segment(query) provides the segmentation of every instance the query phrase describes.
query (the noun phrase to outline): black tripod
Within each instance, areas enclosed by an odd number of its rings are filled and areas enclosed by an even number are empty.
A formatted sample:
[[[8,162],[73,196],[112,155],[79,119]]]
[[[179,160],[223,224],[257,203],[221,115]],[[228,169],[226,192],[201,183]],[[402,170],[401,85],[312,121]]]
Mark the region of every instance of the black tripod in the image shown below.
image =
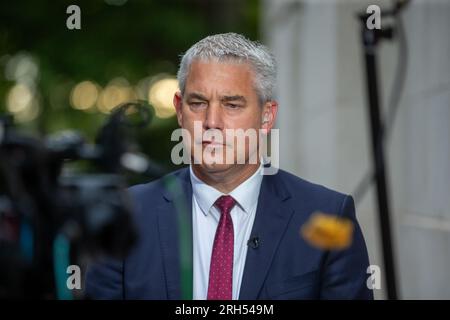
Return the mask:
[[[376,183],[378,208],[382,242],[384,265],[385,269],[388,299],[397,300],[397,292],[395,264],[393,251],[390,216],[389,209],[389,199],[386,180],[387,173],[386,172],[384,148],[384,140],[390,127],[382,118],[380,110],[380,106],[377,73],[377,52],[378,44],[383,40],[388,39],[392,39],[401,31],[403,31],[401,22],[398,16],[401,10],[409,1],[396,1],[393,9],[387,11],[381,12],[381,17],[386,18],[392,18],[399,23],[391,25],[378,29],[369,29],[366,23],[369,17],[367,13],[358,14],[361,22],[362,39],[364,54],[367,85],[367,95],[371,130],[372,150],[374,169],[373,175],[371,175],[370,180],[374,179]],[[400,88],[394,88],[393,94],[397,94],[391,109],[396,109],[398,102]],[[391,121],[391,125],[394,114],[392,114],[386,119]]]

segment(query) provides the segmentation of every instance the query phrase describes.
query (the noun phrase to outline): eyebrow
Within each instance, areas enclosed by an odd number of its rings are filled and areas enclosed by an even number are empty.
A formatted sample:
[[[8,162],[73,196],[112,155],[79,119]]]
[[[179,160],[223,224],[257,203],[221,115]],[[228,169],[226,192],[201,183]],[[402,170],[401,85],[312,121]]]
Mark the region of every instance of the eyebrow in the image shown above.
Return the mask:
[[[207,98],[201,94],[197,93],[190,93],[189,95],[188,93],[187,100],[194,99],[202,100],[207,101]]]
[[[234,101],[240,101],[244,103],[248,102],[247,101],[245,97],[240,95],[236,95],[232,96],[223,96],[221,99],[221,101],[225,102]]]
[[[241,95],[233,95],[231,96],[222,96],[221,99],[222,102],[239,101],[246,103],[247,101],[245,97]],[[196,99],[205,101],[209,101],[208,100],[206,97],[199,93],[197,93],[193,92],[195,93],[190,93],[188,94],[186,99],[188,100],[192,99]]]

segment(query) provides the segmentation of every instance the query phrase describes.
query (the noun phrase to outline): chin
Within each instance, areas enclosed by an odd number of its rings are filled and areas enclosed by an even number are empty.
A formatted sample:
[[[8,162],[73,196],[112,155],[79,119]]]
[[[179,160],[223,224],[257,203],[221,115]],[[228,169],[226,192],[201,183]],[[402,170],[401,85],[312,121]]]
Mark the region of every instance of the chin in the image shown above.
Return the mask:
[[[210,173],[221,172],[226,170],[235,165],[231,164],[211,164],[203,163],[200,165],[200,169],[206,172]]]

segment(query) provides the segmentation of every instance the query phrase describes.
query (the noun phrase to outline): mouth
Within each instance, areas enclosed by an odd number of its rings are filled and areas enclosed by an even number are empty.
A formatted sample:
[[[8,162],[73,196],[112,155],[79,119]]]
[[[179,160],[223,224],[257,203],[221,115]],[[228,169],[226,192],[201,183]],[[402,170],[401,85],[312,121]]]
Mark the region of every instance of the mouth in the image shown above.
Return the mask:
[[[202,145],[205,146],[216,147],[225,146],[227,145],[223,143],[219,143],[214,141],[202,141]]]

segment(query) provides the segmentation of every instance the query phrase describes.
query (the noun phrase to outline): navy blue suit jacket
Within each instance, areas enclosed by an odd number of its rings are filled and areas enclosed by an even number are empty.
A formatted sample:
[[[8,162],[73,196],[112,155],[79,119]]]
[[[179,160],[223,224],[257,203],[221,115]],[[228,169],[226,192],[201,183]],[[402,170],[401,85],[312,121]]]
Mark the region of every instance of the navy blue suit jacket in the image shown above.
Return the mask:
[[[365,242],[355,216],[354,202],[351,197],[303,180],[280,169],[276,175],[267,175],[263,177],[252,235],[259,237],[259,247],[248,249],[239,299],[373,299],[372,291],[367,288],[366,281],[369,276],[366,272],[369,262]],[[183,200],[188,214],[187,224],[192,232],[192,189],[188,167],[169,174],[181,185],[178,192],[169,192],[161,179],[146,184],[134,186],[129,189],[135,205],[133,216],[139,237],[138,243],[124,260],[106,259],[89,266],[86,276],[85,291],[89,298],[98,299],[181,299],[179,243],[177,225],[179,210],[174,209],[178,199]],[[314,248],[299,235],[299,229],[315,211],[334,213],[351,219],[355,226],[352,245],[348,249],[337,251],[325,251]]]

